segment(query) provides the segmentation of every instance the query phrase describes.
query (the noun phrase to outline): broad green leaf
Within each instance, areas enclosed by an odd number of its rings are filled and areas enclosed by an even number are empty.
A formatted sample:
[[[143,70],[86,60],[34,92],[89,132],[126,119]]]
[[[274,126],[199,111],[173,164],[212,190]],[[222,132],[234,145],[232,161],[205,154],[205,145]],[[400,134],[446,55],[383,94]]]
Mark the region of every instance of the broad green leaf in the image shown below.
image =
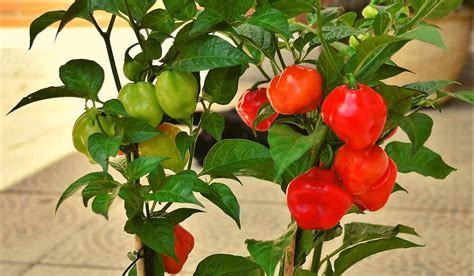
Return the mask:
[[[458,84],[457,82],[448,80],[435,80],[431,81],[421,81],[405,85],[404,88],[406,88],[423,92],[429,95],[430,95],[452,84]]]
[[[422,247],[422,246],[406,240],[397,237],[393,237],[388,239],[383,239],[371,241],[354,246],[341,252],[335,262],[335,274],[340,275],[349,268],[356,263],[367,257],[375,254],[381,252],[395,249],[417,247]]]
[[[269,160],[255,165],[251,167],[241,169],[234,173],[232,173],[236,176],[247,176],[272,182],[274,181],[275,170],[274,167],[274,163],[271,159]]]
[[[241,20],[242,16],[253,6],[255,0],[228,0],[224,1],[218,0],[198,0],[197,2],[203,7],[207,10],[213,11],[213,12],[222,14],[226,19],[230,22],[237,20]]]
[[[119,172],[123,175],[125,179],[128,179],[128,175],[126,173],[126,169],[128,165],[128,163],[125,156],[121,156],[123,157],[119,157],[111,161],[109,161],[109,165],[114,169]]]
[[[318,275],[314,272],[308,270],[300,269],[302,268],[297,268],[294,274],[294,276],[316,276]]]
[[[73,182],[62,194],[60,198],[57,203],[55,211],[57,212],[57,211],[62,203],[68,198],[72,196],[72,195],[83,187],[92,184],[109,180],[109,181],[113,180],[112,176],[107,173],[101,172],[94,172],[86,175]]]
[[[393,193],[400,191],[402,191],[406,193],[408,193],[408,191],[400,185],[397,183],[396,182],[392,192]]]
[[[107,101],[103,104],[101,110],[110,115],[118,115],[129,116],[124,107],[121,101],[120,101],[116,99],[112,99]]]
[[[164,216],[165,218],[173,223],[173,225],[176,225],[182,222],[194,214],[199,213],[205,211],[189,208],[179,208],[181,209],[176,209],[168,213]]]
[[[111,205],[116,196],[117,195],[111,195],[107,193],[102,194],[98,195],[93,199],[92,204],[92,211],[103,216],[107,219],[108,219],[108,212]]]
[[[299,266],[305,263],[306,257],[310,254],[314,247],[314,243],[313,238],[314,238],[313,231],[309,230],[302,230],[297,233],[295,248],[295,266]]]
[[[193,27],[191,31],[191,34],[201,34],[205,33],[209,31],[216,25],[221,22],[225,20],[225,17],[220,13],[214,12],[209,10],[205,10],[199,14],[194,23]]]
[[[141,216],[143,213],[143,202],[144,204],[143,198],[136,189],[126,185],[124,185],[120,190],[118,196],[124,200],[124,205],[126,212],[127,218],[133,218],[137,216]]]
[[[213,183],[209,186],[212,191],[200,192],[203,196],[212,202],[218,207],[225,213],[231,217],[237,224],[239,228],[241,227],[240,222],[240,207],[237,199],[230,188],[226,185],[221,183]]]
[[[30,50],[33,45],[34,41],[37,35],[54,23],[61,20],[66,12],[67,11],[61,10],[57,10],[59,11],[50,11],[45,13],[39,17],[37,18],[31,23],[29,31],[30,35],[30,41],[29,48]]]
[[[396,142],[392,142],[386,146],[385,150],[390,157],[396,164],[399,172],[404,173],[415,172],[425,176],[430,176],[437,179],[443,179],[452,172],[456,170],[456,169],[446,164],[442,159],[440,155],[425,147],[421,147],[417,152],[413,153],[412,150],[412,145],[408,143]]]
[[[385,64],[380,67],[378,71],[374,72],[372,75],[367,77],[367,82],[370,83],[378,81],[387,79],[398,75],[405,72],[410,72],[409,70],[395,65]]]
[[[450,93],[442,92],[443,95],[449,96],[466,102],[472,104],[470,105],[474,105],[474,92],[472,91],[457,91],[459,92],[454,92]]]
[[[149,9],[155,4],[156,0],[114,0],[117,4],[121,12],[127,15],[129,14],[128,11],[127,4],[130,9],[132,18],[139,23],[140,23],[142,19],[146,14]],[[98,1],[101,2],[105,2],[103,1]]]
[[[90,199],[99,195],[102,194],[116,193],[118,188],[120,188],[121,184],[113,180],[112,180],[106,179],[108,180],[97,181],[90,183],[82,190],[83,203],[86,208]]]
[[[141,240],[144,244],[148,246],[156,252],[161,253],[168,256],[173,257],[175,256],[174,245],[174,225],[172,221],[164,218],[151,218],[144,221],[140,220],[142,219],[137,219],[127,222],[127,226],[133,230]]]
[[[147,60],[151,60],[158,59],[160,58],[162,54],[161,43],[158,41],[152,38],[148,38],[148,39],[144,41],[143,45],[144,55]]]
[[[166,10],[162,9],[155,9],[146,14],[143,18],[141,23],[140,28],[149,29],[165,34],[171,34],[175,28],[175,24],[174,20]]]
[[[88,144],[88,151],[93,159],[99,164],[101,165],[104,172],[108,172],[108,158],[111,156],[116,156],[120,147],[122,141],[122,137],[118,136],[110,137],[101,133],[93,133],[88,139],[87,146]]]
[[[272,161],[270,151],[265,146],[253,141],[241,139],[227,139],[218,142],[210,149],[204,161],[203,170],[200,174],[202,175],[206,174],[214,176],[228,175],[243,169],[248,169],[261,164]]]
[[[257,118],[256,116],[252,124],[252,130],[255,134],[255,130],[258,125],[265,120],[270,117],[276,114],[276,112],[268,101],[260,106],[257,113]]]
[[[379,11],[379,14],[375,17],[373,25],[373,27],[375,35],[383,35],[387,33],[391,26],[391,17],[389,13],[385,11]]]
[[[260,9],[257,9],[255,13],[250,17],[246,21],[247,24],[255,25],[272,32],[279,34],[281,34],[287,38],[291,36],[287,19],[283,13],[277,9],[273,8],[264,8]]]
[[[132,182],[139,179],[154,170],[155,170],[158,165],[163,161],[169,158],[167,157],[144,156],[134,160],[128,164],[126,171],[126,173],[128,177],[128,182]]]
[[[344,38],[351,37],[349,36],[360,34],[361,32],[356,30],[353,28],[348,26],[342,25],[338,26],[325,26],[322,28],[324,40],[325,39],[328,43],[340,40]],[[314,34],[314,39],[312,39],[310,45],[320,45],[321,43],[320,39],[315,35]]]
[[[364,242],[375,239],[396,237],[400,233],[412,235],[419,236],[413,228],[400,224],[396,226],[388,226],[365,223],[352,222],[354,223],[344,224],[344,236],[343,245],[348,246],[353,245],[362,242]]]
[[[269,2],[273,2],[268,6],[274,8],[280,11],[286,16],[290,18],[294,17],[301,14],[314,11],[314,8],[312,4],[315,1],[301,0],[287,0],[281,1],[271,1]]]
[[[287,125],[273,125],[269,130],[268,139],[270,146],[270,151],[275,164],[275,171],[276,169],[275,179],[278,179],[290,165],[307,153],[310,149],[322,139],[323,131],[318,130],[309,135],[303,135],[295,131]]]
[[[265,52],[268,56],[273,56],[275,52],[275,47],[272,41],[272,34],[268,31],[261,27],[249,24],[245,23],[236,28],[238,34],[245,37],[251,41],[252,47],[256,47],[257,50]]]
[[[79,91],[88,95],[88,98],[92,100],[97,100],[97,95],[103,84],[104,80],[104,71],[101,66],[94,61],[90,60],[80,59],[75,59],[77,60],[72,60],[63,65],[59,69],[59,74],[62,81],[68,88],[74,90]]]
[[[196,204],[202,207],[202,205],[195,197],[193,193],[193,183],[197,181],[201,181],[193,171],[183,171],[177,174],[167,177],[163,185],[159,191],[152,193],[148,193],[143,196],[147,200],[151,200],[161,202],[168,202],[191,203]]]
[[[422,6],[427,4],[431,4],[429,5],[430,7],[429,12],[427,15],[428,18],[439,18],[444,17],[450,13],[451,12],[455,10],[461,5],[463,1],[461,0],[437,0],[433,1],[415,0],[410,0],[410,2],[416,13],[420,12]]]
[[[401,35],[400,37],[412,40],[417,40],[432,44],[439,47],[443,49],[447,49],[446,45],[444,43],[439,29],[433,26],[427,25],[422,25],[424,26],[419,26],[413,30],[410,31]]]
[[[123,135],[123,143],[125,144],[136,143],[140,143],[148,140],[156,136],[161,134],[161,132],[146,122],[132,117],[124,117],[119,120],[115,127],[116,133]]]
[[[389,61],[392,56],[406,44],[410,40],[385,35],[372,37],[361,42],[356,49],[356,54],[352,57],[357,60],[357,65],[354,71],[354,75],[358,81],[363,82],[372,74],[376,72],[382,65]]]
[[[89,11],[88,4],[88,0],[78,0],[73,3],[69,7],[63,16],[60,22],[57,32],[58,35],[66,25],[71,21],[76,18],[83,18],[87,20],[92,22],[90,15],[89,15],[91,11]]]
[[[163,167],[159,165],[147,175],[147,179],[152,191],[157,191],[161,189],[166,179],[166,174]]]
[[[245,257],[223,254],[215,254],[207,257],[199,263],[193,275],[196,276],[246,276],[258,269],[259,269],[259,265],[251,260]]]
[[[209,71],[206,77],[204,85],[204,93],[205,97],[211,101],[222,105],[226,105],[230,103],[235,96],[237,92],[240,77],[249,66],[243,66],[239,65],[234,67],[219,68],[213,69]]]
[[[243,52],[225,40],[216,36],[204,35],[190,41],[180,49],[178,55],[172,64],[174,69],[180,71],[187,71],[194,72],[212,69],[222,67],[229,67],[247,63],[251,63],[254,61]]]
[[[427,115],[423,113],[413,113],[408,116],[403,116],[393,113],[392,118],[408,136],[413,146],[413,152],[415,152],[424,144],[431,134],[433,124],[433,120]]]
[[[163,2],[165,6],[167,11],[176,19],[186,21],[191,19],[195,16],[197,12],[196,5],[194,1],[195,0],[164,0]]]
[[[309,170],[313,166],[315,159],[315,158],[311,151],[307,151],[303,156],[299,158],[288,166],[282,176],[282,179],[281,188],[284,193],[286,193],[287,187],[290,182],[296,177],[304,173]]]
[[[202,125],[203,129],[207,132],[218,141],[220,141],[221,140],[225,125],[225,119],[223,115],[219,113],[213,112],[205,112],[202,116]]]
[[[338,76],[342,70],[344,64],[343,61],[337,54],[333,47],[329,45],[328,50],[324,49],[321,52],[317,65],[317,69],[321,74],[324,81],[324,90],[328,93],[335,87],[340,83],[338,82],[343,80],[338,80]],[[335,67],[331,64],[336,64],[336,69]]]
[[[374,89],[380,94],[381,94],[384,99],[388,109],[396,112],[396,113],[404,115],[410,110],[412,102],[413,97],[419,94],[415,91],[405,88],[395,86],[385,85],[380,85]]]
[[[89,95],[85,93],[78,91],[73,90],[66,87],[62,86],[60,87],[50,87],[42,89],[30,94],[24,98],[7,113],[7,115],[16,110],[22,107],[35,102],[48,99],[64,97],[71,97],[88,99]]]
[[[324,276],[333,276],[334,274],[334,273],[331,262],[330,263],[329,258],[326,263],[326,270]]]
[[[280,260],[285,252],[286,249],[290,244],[292,240],[296,233],[298,227],[296,223],[292,223],[289,227],[288,231],[282,236],[275,240],[265,241],[259,241],[251,239],[246,240],[247,248],[253,258],[258,265],[264,270],[267,275],[273,275],[277,264]]]
[[[186,132],[182,131],[176,135],[175,140],[176,146],[180,152],[181,156],[181,157],[184,161],[186,154],[187,153],[188,153],[190,148],[194,141],[194,137],[187,134]]]

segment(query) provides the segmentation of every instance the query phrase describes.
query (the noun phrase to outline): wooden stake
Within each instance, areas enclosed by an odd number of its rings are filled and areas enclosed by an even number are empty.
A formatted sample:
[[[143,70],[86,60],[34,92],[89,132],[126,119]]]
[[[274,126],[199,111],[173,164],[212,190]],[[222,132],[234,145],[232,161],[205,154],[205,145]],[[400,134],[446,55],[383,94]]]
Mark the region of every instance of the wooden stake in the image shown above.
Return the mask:
[[[144,258],[142,257],[136,263],[137,276],[145,276],[145,267]],[[139,237],[135,235],[135,250],[137,253],[138,251],[140,255],[143,256],[144,252],[144,250],[142,250],[143,246],[143,244]]]
[[[290,244],[286,250],[285,256],[284,273],[283,275],[286,276],[293,276],[294,272],[294,262],[295,254],[296,238],[296,234],[295,234]]]

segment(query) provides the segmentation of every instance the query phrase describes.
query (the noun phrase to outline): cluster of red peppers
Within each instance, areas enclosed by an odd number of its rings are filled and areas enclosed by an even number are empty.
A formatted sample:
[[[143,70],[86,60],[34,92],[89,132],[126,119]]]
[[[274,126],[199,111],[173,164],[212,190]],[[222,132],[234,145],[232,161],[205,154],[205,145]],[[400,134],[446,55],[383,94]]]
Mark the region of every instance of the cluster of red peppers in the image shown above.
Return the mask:
[[[345,143],[336,153],[333,166],[329,169],[314,167],[291,181],[287,190],[287,203],[291,214],[302,229],[330,229],[337,225],[354,203],[362,210],[376,211],[385,205],[394,187],[397,173],[396,165],[376,143],[383,131],[387,117],[387,108],[382,96],[367,85],[353,83],[337,87],[323,100],[322,79],[317,70],[298,65],[293,65],[286,68],[283,72],[272,79],[267,89],[248,90],[238,99],[237,112],[248,126],[252,127],[262,105],[269,102],[276,113],[262,121],[255,128],[259,131],[267,131],[279,114],[300,114],[315,110],[322,104],[321,113],[324,123]]]

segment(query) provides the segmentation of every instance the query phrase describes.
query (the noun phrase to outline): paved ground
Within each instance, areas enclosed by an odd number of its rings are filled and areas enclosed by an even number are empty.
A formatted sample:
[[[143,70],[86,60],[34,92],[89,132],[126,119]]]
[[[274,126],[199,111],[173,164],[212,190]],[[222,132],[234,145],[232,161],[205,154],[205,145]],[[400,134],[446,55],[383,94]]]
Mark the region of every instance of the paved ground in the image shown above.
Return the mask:
[[[98,168],[91,165],[78,154],[61,153],[53,164],[37,160],[35,151],[26,156],[24,152],[16,157],[44,164],[22,179],[15,179],[14,184],[0,192],[0,275],[12,276],[21,275],[33,276],[56,275],[119,275],[128,262],[126,252],[133,249],[133,239],[122,231],[124,215],[120,204],[113,205],[109,222],[84,209],[78,196],[66,202],[58,214],[54,216],[54,207],[61,192],[73,181],[84,174]],[[415,241],[427,245],[422,248],[395,251],[374,256],[352,268],[346,275],[472,275],[473,195],[472,185],[473,109],[466,104],[457,102],[446,105],[442,113],[427,111],[435,120],[432,138],[428,142],[429,147],[442,154],[446,162],[458,169],[448,179],[440,181],[415,175],[400,175],[398,182],[409,190],[409,194],[395,193],[383,211],[363,216],[351,215],[346,221],[359,220],[390,225],[401,223],[415,227],[422,237]],[[229,183],[241,203],[242,230],[238,230],[233,221],[208,204],[207,213],[194,216],[183,225],[191,230],[196,239],[196,247],[181,275],[190,275],[201,258],[216,253],[246,254],[244,242],[245,238],[270,239],[282,234],[290,218],[284,202],[284,197],[278,187],[266,182],[244,179],[244,187],[234,183]],[[469,84],[465,89],[472,89],[472,65],[465,69],[464,81]],[[8,166],[12,174],[25,175],[20,163],[16,166]],[[324,251],[329,252],[338,244],[329,244]],[[407,139],[399,133],[394,139]],[[59,138],[51,134],[47,139]],[[44,147],[62,147],[52,144]]]

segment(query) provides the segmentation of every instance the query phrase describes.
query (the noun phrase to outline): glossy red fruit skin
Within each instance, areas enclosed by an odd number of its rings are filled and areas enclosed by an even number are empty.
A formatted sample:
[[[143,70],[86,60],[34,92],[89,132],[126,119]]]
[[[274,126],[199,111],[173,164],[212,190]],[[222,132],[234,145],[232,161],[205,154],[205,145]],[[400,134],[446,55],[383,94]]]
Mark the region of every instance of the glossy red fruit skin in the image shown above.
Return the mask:
[[[194,246],[194,239],[191,233],[179,225],[178,224],[174,226],[175,249],[175,253],[177,257],[178,261],[177,263],[172,257],[161,255],[163,259],[166,272],[172,274],[176,274],[180,272]]]
[[[334,164],[335,171],[341,180],[342,184],[347,191],[354,195],[362,194],[368,191],[376,181],[380,179],[385,173],[389,165],[389,158],[383,149],[376,145],[363,149],[358,150],[350,148],[347,144],[341,147],[336,154]]]
[[[237,102],[236,106],[236,110],[239,115],[246,125],[253,129],[253,123],[258,114],[260,107],[264,104],[269,102],[267,95],[267,88],[259,88],[255,90],[247,90],[242,94]],[[267,131],[275,120],[279,114],[274,114],[261,122],[257,125],[255,129],[262,132]]]
[[[278,75],[273,78],[270,83],[267,90],[267,95],[270,102],[275,111],[280,114],[297,114],[309,112],[317,108],[321,103],[323,95],[322,86],[322,78],[317,70],[299,65],[293,65],[284,69],[281,75]]]
[[[322,114],[324,122],[330,127],[339,138],[352,148],[357,149],[361,149],[374,144],[380,136],[383,130],[387,116],[387,108],[383,98],[371,88],[362,84],[358,84],[358,89],[351,89],[345,85],[337,87],[327,96],[322,105]]]
[[[393,190],[396,181],[397,173],[397,169],[396,165],[393,160],[389,159],[389,165],[386,172],[366,193],[359,195],[354,196],[354,201],[358,207],[362,210],[376,211],[384,207],[388,200]]]
[[[352,204],[352,200],[351,195],[340,187],[333,171],[315,167],[305,173],[297,177],[290,182],[287,192],[287,204],[291,214],[301,228],[306,230],[317,229],[322,229],[327,230],[332,228],[337,224],[350,208]]]

